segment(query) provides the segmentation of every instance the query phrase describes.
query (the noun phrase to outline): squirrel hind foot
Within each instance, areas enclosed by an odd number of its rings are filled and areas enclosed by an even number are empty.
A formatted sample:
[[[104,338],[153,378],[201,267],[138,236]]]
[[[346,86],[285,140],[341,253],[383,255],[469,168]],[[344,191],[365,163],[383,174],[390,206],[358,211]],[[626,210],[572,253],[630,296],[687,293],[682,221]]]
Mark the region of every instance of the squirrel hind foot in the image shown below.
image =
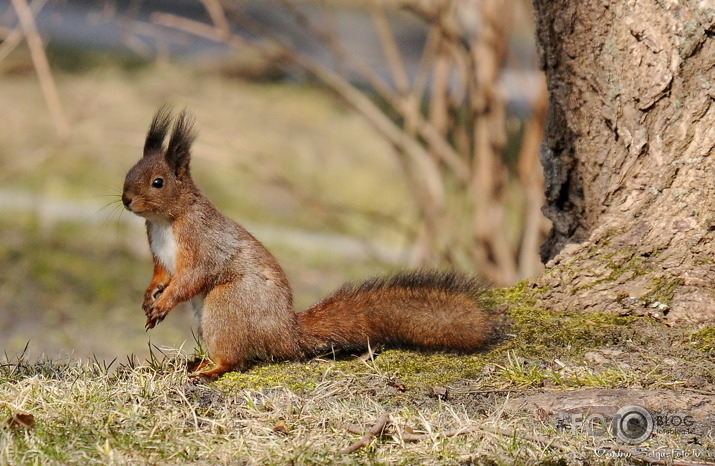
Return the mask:
[[[231,363],[222,360],[214,361],[214,367],[209,370],[201,370],[212,363],[212,361],[204,359],[193,365],[197,360],[192,361],[187,364],[187,369],[193,373],[189,375],[190,380],[196,383],[207,383],[215,381],[225,373],[233,371],[242,371],[244,367],[244,363]]]
[[[186,362],[186,369],[188,373],[194,373],[200,371],[213,362],[210,359],[202,357],[198,357]]]

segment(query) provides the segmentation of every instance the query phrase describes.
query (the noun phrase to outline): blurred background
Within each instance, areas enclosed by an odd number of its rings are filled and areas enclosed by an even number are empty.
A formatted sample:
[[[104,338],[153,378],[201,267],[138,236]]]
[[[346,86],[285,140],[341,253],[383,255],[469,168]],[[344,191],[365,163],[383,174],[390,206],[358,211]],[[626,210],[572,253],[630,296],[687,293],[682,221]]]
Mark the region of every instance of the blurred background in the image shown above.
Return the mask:
[[[550,225],[540,213],[543,186],[538,151],[546,109],[546,90],[538,68],[529,0],[279,1],[161,0],[0,0],[0,348],[10,360],[26,351],[26,358],[70,356],[125,361],[128,354],[146,357],[150,346],[194,348],[189,310],[179,308],[157,328],[145,334],[141,300],[152,266],[142,220],[122,210],[120,195],[125,173],[140,157],[146,129],[156,108],[166,103],[193,111],[200,128],[191,166],[197,183],[222,211],[245,226],[276,255],[292,282],[297,310],[304,308],[344,283],[400,269],[426,266],[460,269],[501,287],[540,273],[538,247]]]

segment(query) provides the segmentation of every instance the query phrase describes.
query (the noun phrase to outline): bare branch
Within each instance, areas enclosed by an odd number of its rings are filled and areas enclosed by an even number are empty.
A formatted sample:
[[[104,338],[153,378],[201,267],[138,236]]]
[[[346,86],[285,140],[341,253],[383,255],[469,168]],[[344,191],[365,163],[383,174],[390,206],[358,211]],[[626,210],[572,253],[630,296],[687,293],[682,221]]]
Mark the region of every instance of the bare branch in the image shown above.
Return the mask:
[[[468,184],[470,179],[470,171],[467,165],[457,153],[444,138],[438,129],[434,128],[432,124],[424,119],[420,112],[415,112],[415,105],[408,99],[403,99],[388,87],[372,68],[356,57],[339,44],[332,35],[327,34],[320,30],[299,10],[286,0],[280,0],[285,9],[292,14],[297,23],[331,49],[339,60],[344,60],[369,83],[386,102],[407,121],[411,122],[414,128],[429,144],[432,150],[432,154],[436,156],[450,168],[460,182]]]
[[[0,62],[4,59],[22,42],[23,34],[20,29],[11,29],[3,39],[3,41],[0,45]]]
[[[370,0],[369,6],[373,20],[384,50],[386,58],[391,70],[392,75],[398,91],[403,96],[407,95],[409,88],[409,81],[402,58],[386,14],[383,6],[379,5],[375,0]]]
[[[0,62],[5,58],[22,42],[23,34],[20,26],[12,29],[7,29],[3,28],[0,31],[0,36],[2,36],[3,41],[0,45]],[[46,2],[46,0],[33,0],[30,5],[33,15],[35,15],[42,9]]]
[[[423,100],[432,64],[438,47],[441,40],[438,28],[434,26],[430,26],[427,37],[418,68],[413,81],[411,93],[415,101],[420,102]]]
[[[69,134],[69,126],[61,105],[56,86],[54,81],[43,45],[35,24],[33,13],[25,0],[11,0],[19,20],[28,45],[33,63],[49,110],[58,136],[64,140]]]
[[[524,215],[524,224],[521,230],[521,239],[518,254],[518,278],[522,279],[532,276],[537,273],[542,266],[538,251],[539,240],[544,234],[546,220],[541,213],[541,207],[544,203],[543,180],[543,174],[538,156],[539,148],[543,137],[548,101],[545,79],[543,79],[537,100],[533,106],[532,115],[525,125],[518,157],[517,174],[526,198],[526,203]]]
[[[168,13],[152,13],[151,18],[152,22],[158,25],[186,32],[215,42],[226,43],[231,46],[237,48],[250,46],[245,41],[238,36],[231,34],[226,37],[215,27],[202,22],[193,20]]]
[[[230,30],[231,30],[228,20],[226,18],[224,10],[219,0],[201,0],[201,1],[208,13],[216,29],[218,29],[224,38],[228,38],[231,34]]]
[[[271,32],[256,23],[246,24],[265,36],[270,38],[284,50],[288,52],[287,56],[298,66],[312,74],[334,91],[356,110],[365,116],[366,120],[381,134],[394,145],[403,149],[414,161],[420,168],[424,183],[424,187],[435,201],[438,206],[444,206],[444,189],[438,167],[428,152],[415,140],[409,137],[391,120],[366,96],[358,90],[343,77],[319,64]],[[222,38],[215,28],[199,22],[166,14],[156,14],[151,17],[159,24],[178,28],[215,41],[227,43],[234,47],[251,47],[261,53],[265,53],[264,49],[248,43],[233,34],[226,38]]]
[[[282,6],[305,31],[310,34],[327,47],[328,47],[338,61],[347,63],[354,71],[360,74],[379,95],[391,104],[394,100],[394,93],[378,74],[362,60],[354,54],[345,49],[335,38],[335,36],[320,29],[301,11],[297,8],[288,0],[279,0]]]
[[[445,0],[434,2],[410,2],[410,8],[429,23],[428,33],[417,72],[411,84],[384,4],[371,0],[368,7],[392,76],[390,84],[341,43],[335,30],[309,16],[292,0],[277,0],[301,30],[332,53],[336,67],[326,66],[296,47],[281,34],[249,18],[236,4],[212,0],[201,0],[209,13],[213,25],[173,15],[157,13],[152,16],[152,22],[240,49],[250,49],[272,61],[280,50],[281,66],[292,66],[310,75],[331,90],[366,120],[380,136],[392,145],[422,222],[417,242],[423,260],[437,253],[449,262],[464,265],[467,260],[495,284],[506,284],[536,269],[534,250],[543,232],[536,184],[522,175],[518,178],[527,194],[526,221],[515,229],[506,220],[505,206],[513,195],[505,189],[510,178],[504,159],[506,107],[499,86],[509,20],[502,14],[501,1],[486,0],[476,3]],[[477,8],[481,23],[477,30],[460,22],[460,8]],[[236,23],[263,38],[260,42],[245,40],[229,30]],[[351,83],[347,70],[369,84],[380,100]],[[461,196],[459,203],[447,203],[448,196]],[[429,87],[429,105],[426,113],[422,108]],[[466,231],[473,233],[460,242],[458,237]],[[534,136],[523,143],[533,148]],[[327,6],[322,4],[324,18],[328,17]],[[312,196],[303,196],[304,201],[310,205]],[[536,169],[532,162],[529,171]]]

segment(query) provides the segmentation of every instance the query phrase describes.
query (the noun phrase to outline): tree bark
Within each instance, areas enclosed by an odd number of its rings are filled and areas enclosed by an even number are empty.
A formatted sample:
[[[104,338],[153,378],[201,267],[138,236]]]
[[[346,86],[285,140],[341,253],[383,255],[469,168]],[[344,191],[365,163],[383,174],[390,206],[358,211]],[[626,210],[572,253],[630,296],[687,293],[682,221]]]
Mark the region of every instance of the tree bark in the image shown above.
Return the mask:
[[[543,211],[554,225],[540,252],[548,269],[535,283],[544,290],[541,306],[556,309],[579,309],[655,315],[675,321],[709,321],[715,317],[715,84],[715,5],[709,0],[534,0],[540,58],[549,89],[549,113],[541,155],[544,168],[546,203]]]

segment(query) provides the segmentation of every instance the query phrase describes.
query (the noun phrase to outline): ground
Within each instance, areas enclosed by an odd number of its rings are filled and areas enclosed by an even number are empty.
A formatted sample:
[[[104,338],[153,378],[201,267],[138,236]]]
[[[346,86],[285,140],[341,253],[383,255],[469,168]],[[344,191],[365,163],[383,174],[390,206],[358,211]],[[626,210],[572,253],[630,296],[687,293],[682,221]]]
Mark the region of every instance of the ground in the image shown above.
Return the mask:
[[[103,462],[162,462],[331,463],[371,462],[446,464],[557,464],[612,463],[617,456],[624,465],[639,456],[669,464],[671,459],[715,459],[715,439],[713,435],[715,366],[712,359],[715,329],[674,328],[639,317],[618,317],[597,314],[555,313],[533,307],[527,283],[507,291],[489,291],[484,298],[486,305],[511,305],[504,315],[504,339],[482,354],[464,355],[391,349],[368,355],[327,355],[307,361],[258,364],[243,373],[230,373],[211,385],[195,384],[186,378],[184,356],[154,354],[146,364],[133,361],[114,368],[60,361],[32,363],[10,362],[0,368],[0,384],[6,419],[0,437],[4,459],[10,463],[52,460],[63,463],[90,459]],[[631,405],[644,405],[654,418],[655,433],[638,446],[630,446],[604,432],[598,422],[586,428],[576,422],[594,415],[609,419],[616,410]],[[390,422],[355,452],[343,453],[386,413]],[[31,428],[12,420],[24,414],[32,414]]]

